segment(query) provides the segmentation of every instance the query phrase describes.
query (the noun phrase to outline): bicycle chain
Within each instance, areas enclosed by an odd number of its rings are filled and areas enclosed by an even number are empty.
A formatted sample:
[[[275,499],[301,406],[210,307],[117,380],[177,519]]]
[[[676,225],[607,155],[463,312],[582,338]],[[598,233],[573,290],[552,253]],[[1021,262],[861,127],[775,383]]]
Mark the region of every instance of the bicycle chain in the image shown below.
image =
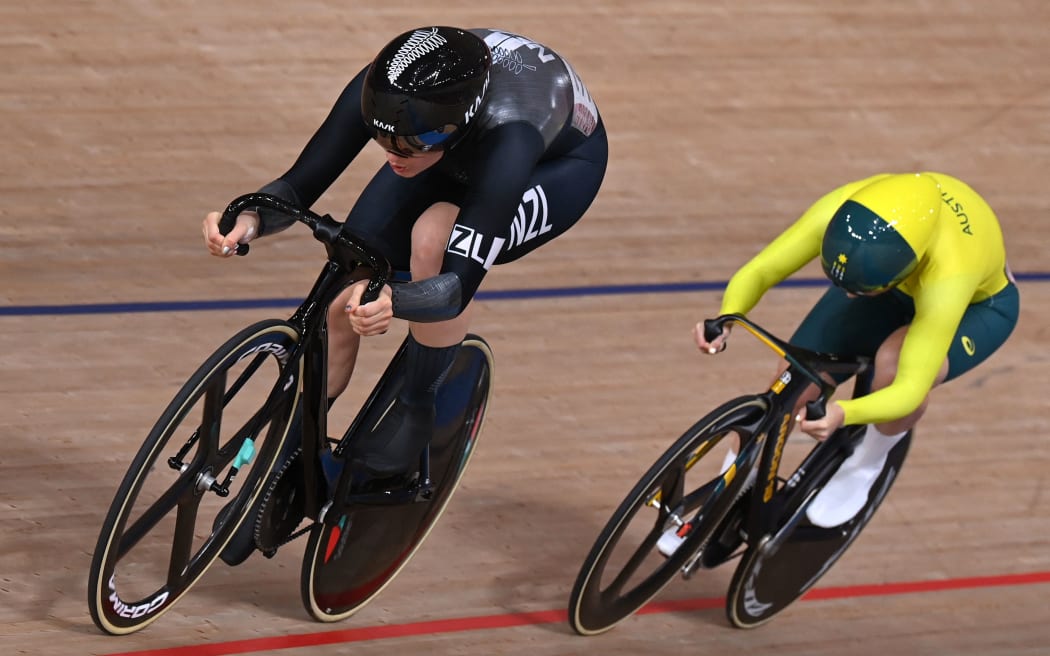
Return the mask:
[[[281,468],[272,474],[270,482],[265,491],[254,520],[253,539],[256,547],[268,557],[272,557],[280,548],[310,531],[317,522],[314,522],[299,530],[295,531],[271,547],[264,547],[262,543],[263,518],[268,507],[275,499],[277,488],[283,478],[292,466],[297,464],[297,459],[301,457],[302,448],[298,448],[294,451]]]
[[[272,557],[280,548],[307,533],[315,527],[319,522],[314,522],[301,529],[293,533],[287,538],[280,542],[271,550],[264,550],[260,548],[260,550],[266,557]]]
[[[315,521],[300,529],[295,531],[272,547],[268,549],[263,547],[260,543],[261,526],[263,514],[267,506],[271,501],[280,480],[301,455],[302,451],[301,447],[294,451],[281,468],[272,475],[271,481],[267,488],[259,505],[259,509],[255,518],[253,533],[253,540],[257,548],[268,557],[272,557],[282,547],[312,530],[319,522]],[[333,449],[342,441],[331,438],[328,438],[329,447]]]

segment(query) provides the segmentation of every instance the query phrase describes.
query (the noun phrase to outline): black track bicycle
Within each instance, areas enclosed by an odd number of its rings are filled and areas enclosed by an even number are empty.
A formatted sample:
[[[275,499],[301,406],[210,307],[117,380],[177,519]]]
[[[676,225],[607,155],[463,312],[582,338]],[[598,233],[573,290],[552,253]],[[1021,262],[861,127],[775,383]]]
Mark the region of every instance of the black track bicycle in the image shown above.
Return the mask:
[[[862,509],[849,521],[830,528],[816,525],[807,518],[806,508],[851,452],[863,433],[865,426],[844,427],[823,442],[818,442],[785,477],[784,446],[794,424],[794,409],[811,384],[821,389],[818,398],[805,404],[807,417],[820,417],[836,388],[821,376],[855,377],[853,396],[864,395],[870,388],[871,358],[850,358],[812,352],[787,344],[741,315],[725,315],[704,322],[707,341],[717,338],[728,321],[740,325],[783,358],[788,365],[767,391],[730,400],[697,422],[657,459],[616,509],[586,557],[570,594],[569,625],[580,635],[593,635],[609,630],[653,599],[679,574],[688,580],[698,572],[738,559],[726,599],[726,614],[733,627],[752,628],[767,622],[810,589],[855,540],[887,494],[901,469],[911,438],[910,432],[894,446]],[[667,554],[659,546],[669,531],[681,539]],[[715,454],[731,449],[736,454],[719,463]]]
[[[308,534],[299,583],[304,607],[315,620],[330,622],[347,618],[374,598],[411,559],[445,508],[474,451],[488,403],[493,373],[493,354],[483,338],[469,333],[438,394],[434,434],[415,474],[395,484],[376,480],[348,463],[354,437],[373,428],[396,398],[405,374],[403,342],[345,433],[338,439],[328,438],[326,388],[327,306],[349,282],[369,278],[363,302],[374,299],[393,272],[381,254],[328,215],[321,216],[267,194],[249,194],[235,199],[225,210],[219,228],[225,235],[245,208],[265,208],[286,214],[307,225],[325,246],[328,258],[310,293],[289,319],[260,321],[233,335],[194,372],[168,405],[138,451],[117,490],[102,527],[89,572],[88,603],[93,622],[107,634],[127,634],[144,628],[172,607],[204,575],[244,522],[251,522],[256,547],[269,557],[293,538]],[[301,422],[301,441],[293,438],[295,423]]]

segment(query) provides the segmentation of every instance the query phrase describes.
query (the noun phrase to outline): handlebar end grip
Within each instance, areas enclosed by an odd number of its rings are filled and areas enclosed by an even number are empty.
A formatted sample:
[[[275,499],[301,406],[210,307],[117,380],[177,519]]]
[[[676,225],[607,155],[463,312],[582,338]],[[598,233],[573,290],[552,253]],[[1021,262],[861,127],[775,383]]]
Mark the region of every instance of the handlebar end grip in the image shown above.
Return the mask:
[[[372,302],[379,298],[380,293],[383,286],[382,282],[372,279],[369,282],[360,300],[362,305]]]
[[[707,342],[711,342],[718,338],[722,333],[721,327],[718,321],[714,319],[704,320],[704,337]]]
[[[220,234],[225,235],[229,233],[234,228],[236,221],[236,216],[229,215],[228,211],[221,216],[218,223],[218,227]]]
[[[815,420],[823,418],[826,414],[826,408],[823,400],[816,400],[814,401],[810,401],[806,403],[806,409],[805,420]]]

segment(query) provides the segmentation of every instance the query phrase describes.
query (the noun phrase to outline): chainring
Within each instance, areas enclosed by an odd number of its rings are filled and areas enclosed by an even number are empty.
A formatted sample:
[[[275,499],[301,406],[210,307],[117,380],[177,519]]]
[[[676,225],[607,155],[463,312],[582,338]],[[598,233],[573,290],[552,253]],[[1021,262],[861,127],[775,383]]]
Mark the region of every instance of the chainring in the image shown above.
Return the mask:
[[[305,517],[305,480],[301,449],[297,449],[287,460],[281,468],[271,473],[256,515],[254,529],[254,540],[257,548],[270,558],[278,549],[296,536],[292,535]]]

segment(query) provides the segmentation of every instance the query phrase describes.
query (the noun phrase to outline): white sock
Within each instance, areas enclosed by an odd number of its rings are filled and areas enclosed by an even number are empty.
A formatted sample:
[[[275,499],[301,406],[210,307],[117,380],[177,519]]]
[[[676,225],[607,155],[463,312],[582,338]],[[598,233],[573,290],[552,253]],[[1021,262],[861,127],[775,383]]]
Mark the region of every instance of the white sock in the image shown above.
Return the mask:
[[[874,425],[869,425],[852,455],[843,462],[839,469],[810,503],[806,510],[808,519],[815,525],[828,528],[842,524],[852,519],[866,504],[871,487],[883,469],[889,452],[906,433],[904,432],[888,436],[877,430]]]
[[[857,445],[852,455],[843,462],[842,469],[853,468],[876,467],[880,472],[889,452],[905,434],[905,432],[889,435],[884,434],[873,425],[868,425],[861,441]]]

